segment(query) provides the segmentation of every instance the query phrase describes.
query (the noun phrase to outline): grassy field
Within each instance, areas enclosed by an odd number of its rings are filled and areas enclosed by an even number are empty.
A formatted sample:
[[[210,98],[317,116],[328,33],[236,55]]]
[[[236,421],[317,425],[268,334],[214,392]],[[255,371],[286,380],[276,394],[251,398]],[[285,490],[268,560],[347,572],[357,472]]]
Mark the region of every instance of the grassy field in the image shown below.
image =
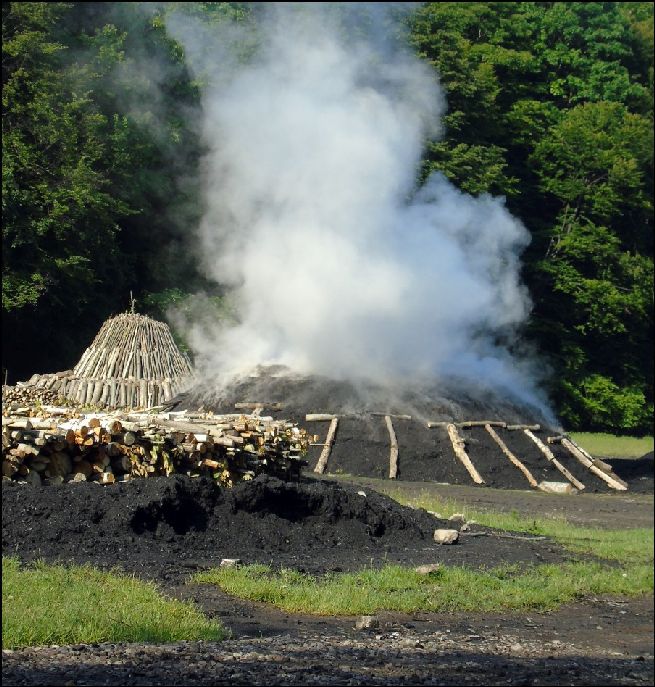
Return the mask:
[[[620,458],[638,458],[649,452],[654,450],[654,440],[653,436],[641,437],[628,437],[599,433],[571,432],[570,435],[573,440],[594,456]]]
[[[2,558],[2,648],[15,648],[25,646],[105,642],[147,642],[160,643],[181,640],[217,640],[226,636],[224,629],[217,623],[206,618],[191,605],[163,598],[154,585],[126,576],[101,572],[89,566],[69,567],[41,563],[22,568],[15,558]]]
[[[321,615],[344,615],[371,614],[381,610],[408,612],[423,611],[460,611],[483,612],[510,610],[545,610],[588,595],[607,594],[635,595],[653,590],[653,573],[651,564],[630,565],[626,567],[609,567],[598,563],[577,562],[558,565],[541,565],[520,573],[515,567],[504,567],[482,572],[459,567],[443,567],[432,573],[425,575],[408,568],[389,565],[381,569],[329,575],[318,579],[306,574],[291,570],[273,571],[268,566],[254,565],[237,568],[220,568],[195,575],[194,582],[218,584],[225,592],[247,599],[274,604],[288,612],[300,612]]]

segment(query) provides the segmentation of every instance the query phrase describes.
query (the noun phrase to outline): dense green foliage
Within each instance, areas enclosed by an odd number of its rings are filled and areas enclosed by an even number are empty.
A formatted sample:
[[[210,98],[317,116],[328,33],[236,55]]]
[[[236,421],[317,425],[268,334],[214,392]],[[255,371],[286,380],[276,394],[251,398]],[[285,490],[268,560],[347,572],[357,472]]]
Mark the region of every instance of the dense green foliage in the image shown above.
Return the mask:
[[[439,169],[470,193],[488,192],[506,195],[510,209],[522,219],[534,238],[525,256],[525,276],[535,305],[528,332],[553,366],[551,394],[566,426],[591,429],[645,430],[652,420],[653,202],[653,4],[644,3],[519,3],[428,3],[414,16],[412,38],[416,47],[439,71],[449,104],[446,138],[430,147],[425,170]]]
[[[422,4],[407,21],[411,46],[436,68],[448,101],[444,138],[427,144],[421,179],[438,169],[466,192],[505,195],[512,212],[522,219],[534,238],[524,256],[524,277],[535,305],[526,333],[552,368],[550,395],[567,428],[643,433],[652,427],[653,249],[653,5],[649,3],[442,2]],[[142,307],[161,317],[168,303],[181,301],[201,284],[194,255],[184,240],[201,212],[198,167],[201,153],[195,118],[200,89],[187,72],[183,49],[166,35],[162,14],[182,7],[212,24],[226,17],[247,23],[254,14],[247,3],[166,3],[150,6],[134,3],[4,3],[3,8],[3,363],[13,379],[72,366],[105,317],[128,307],[130,290]]]

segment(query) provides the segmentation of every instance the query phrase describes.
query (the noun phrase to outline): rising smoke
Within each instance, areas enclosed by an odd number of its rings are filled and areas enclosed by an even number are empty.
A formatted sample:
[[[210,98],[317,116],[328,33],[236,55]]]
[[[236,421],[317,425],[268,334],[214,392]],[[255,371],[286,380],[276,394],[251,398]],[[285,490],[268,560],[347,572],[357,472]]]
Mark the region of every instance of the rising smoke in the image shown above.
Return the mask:
[[[459,191],[440,174],[433,174],[417,193],[414,186],[425,138],[437,136],[446,104],[435,73],[422,61],[379,33],[383,22],[368,19],[367,28],[350,24],[344,2],[339,13],[329,6],[285,4],[261,11],[256,44],[239,26],[203,26],[188,16],[174,15],[169,20],[169,33],[184,46],[190,65],[204,83],[203,102],[205,211],[199,230],[206,274],[218,283],[231,286],[240,322],[233,326],[205,321],[187,324],[199,369],[228,378],[260,364],[281,363],[301,373],[316,373],[339,379],[364,379],[379,383],[455,377],[513,390],[516,396],[535,403],[537,396],[527,360],[511,356],[504,345],[529,314],[529,297],[519,278],[519,254],[529,241],[529,233],[505,208],[503,199],[483,195],[477,199]],[[373,3],[372,9],[379,12],[385,3]]]

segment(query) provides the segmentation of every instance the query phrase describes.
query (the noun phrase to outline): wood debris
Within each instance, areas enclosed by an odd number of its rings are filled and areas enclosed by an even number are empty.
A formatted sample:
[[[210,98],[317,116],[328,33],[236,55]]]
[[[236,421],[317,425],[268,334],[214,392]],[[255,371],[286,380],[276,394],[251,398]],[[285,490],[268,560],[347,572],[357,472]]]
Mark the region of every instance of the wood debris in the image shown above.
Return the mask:
[[[81,414],[72,410],[67,413],[50,413],[47,409],[24,408],[8,412],[2,419],[3,457],[3,478],[35,484],[53,484],[71,481],[94,481],[105,484],[158,475],[184,474],[194,477],[208,474],[225,487],[264,473],[286,480],[298,479],[312,437],[294,423],[268,417],[190,413],[188,418],[185,413]]]

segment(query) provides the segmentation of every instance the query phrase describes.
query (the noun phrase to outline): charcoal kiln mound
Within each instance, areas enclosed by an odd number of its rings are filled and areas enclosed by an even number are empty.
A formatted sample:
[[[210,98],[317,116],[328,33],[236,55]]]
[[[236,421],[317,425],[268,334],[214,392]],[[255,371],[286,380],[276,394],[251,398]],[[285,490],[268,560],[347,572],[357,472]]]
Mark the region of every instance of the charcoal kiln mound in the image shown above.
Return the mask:
[[[245,563],[262,563],[320,574],[332,571],[348,571],[394,563],[413,565],[433,563],[479,567],[508,563],[526,564],[564,560],[568,554],[548,540],[505,538],[495,531],[472,524],[455,545],[441,546],[432,540],[435,528],[452,528],[454,523],[438,519],[425,511],[405,507],[377,492],[322,479],[308,479],[292,484],[264,474],[251,481],[239,483],[232,489],[221,487],[208,478],[158,477],[102,487],[93,483],[82,482],[46,487],[3,481],[3,555],[15,555],[24,561],[36,560],[87,563],[106,569],[116,567],[149,579],[178,584],[195,570],[219,565],[222,558],[239,558]]]
[[[503,395],[490,389],[474,388],[459,379],[438,386],[429,383],[394,389],[369,384],[293,374],[281,366],[258,369],[250,375],[222,387],[206,382],[173,399],[171,406],[176,410],[200,408],[218,413],[232,413],[241,408],[258,409],[262,414],[288,418],[318,437],[308,454],[309,469],[321,473],[486,486],[515,489],[557,489],[569,491],[612,492],[629,488],[626,482],[617,478],[609,464],[601,462],[591,467],[596,459],[561,441],[562,433],[538,407],[527,405],[509,393]]]

